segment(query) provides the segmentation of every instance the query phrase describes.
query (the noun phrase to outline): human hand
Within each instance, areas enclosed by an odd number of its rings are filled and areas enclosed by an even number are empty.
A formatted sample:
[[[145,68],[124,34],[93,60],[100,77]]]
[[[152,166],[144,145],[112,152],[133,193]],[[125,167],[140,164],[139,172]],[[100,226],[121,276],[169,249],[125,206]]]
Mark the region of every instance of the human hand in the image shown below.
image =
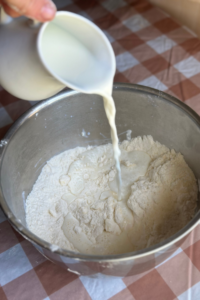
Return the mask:
[[[53,19],[55,15],[56,11],[56,7],[54,3],[50,0],[0,0],[0,6],[1,4],[6,13],[12,17],[18,17],[22,15],[24,15],[32,19],[37,20],[41,22],[49,21]]]

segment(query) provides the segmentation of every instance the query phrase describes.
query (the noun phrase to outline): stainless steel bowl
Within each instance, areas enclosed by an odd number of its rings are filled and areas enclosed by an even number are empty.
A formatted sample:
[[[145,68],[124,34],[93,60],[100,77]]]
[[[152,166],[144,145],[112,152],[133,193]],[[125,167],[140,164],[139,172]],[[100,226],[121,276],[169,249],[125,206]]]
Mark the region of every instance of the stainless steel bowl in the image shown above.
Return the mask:
[[[88,95],[70,91],[61,94],[37,104],[16,121],[0,144],[0,182],[1,186],[0,201],[3,210],[13,227],[36,247],[45,257],[77,274],[86,275],[93,275],[98,272],[110,275],[121,276],[137,274],[152,268],[160,263],[175,251],[183,241],[187,235],[199,222],[200,212],[198,208],[195,217],[184,228],[168,239],[154,246],[135,252],[118,255],[103,256],[87,255],[61,249],[44,241],[28,230],[25,221],[25,200],[46,161],[56,154],[76,146],[99,145],[110,142],[110,129],[105,114],[101,97],[94,95]],[[120,141],[126,139],[126,133],[127,129],[132,129],[132,137],[150,134],[159,142],[182,153],[195,174],[196,178],[200,178],[200,117],[186,105],[175,98],[160,91],[139,85],[123,84],[115,84],[113,94],[117,110],[116,122]],[[81,135],[83,129],[91,134],[86,138]]]

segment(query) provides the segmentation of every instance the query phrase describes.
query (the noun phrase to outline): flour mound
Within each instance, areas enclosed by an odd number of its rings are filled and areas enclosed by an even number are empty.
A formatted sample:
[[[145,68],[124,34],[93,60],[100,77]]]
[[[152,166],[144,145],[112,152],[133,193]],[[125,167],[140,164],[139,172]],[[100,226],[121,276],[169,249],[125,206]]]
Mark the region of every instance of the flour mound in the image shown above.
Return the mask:
[[[186,163],[182,155],[153,140],[152,136],[144,136],[125,141],[120,145],[121,155],[120,161],[122,174],[121,201],[118,200],[117,177],[111,144],[95,147],[77,148],[66,151],[50,159],[46,164],[43,169],[26,201],[26,221],[29,229],[39,237],[62,248],[90,254],[116,254],[139,250],[158,243],[171,236],[187,224],[194,215],[197,202],[197,183],[193,173]]]

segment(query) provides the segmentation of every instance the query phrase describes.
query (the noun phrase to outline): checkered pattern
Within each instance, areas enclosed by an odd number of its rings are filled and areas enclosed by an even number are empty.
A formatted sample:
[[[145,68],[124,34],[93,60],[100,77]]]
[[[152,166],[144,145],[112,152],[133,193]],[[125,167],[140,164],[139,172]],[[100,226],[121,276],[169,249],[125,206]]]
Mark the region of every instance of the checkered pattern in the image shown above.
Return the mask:
[[[77,275],[70,273],[47,260],[26,240],[22,237],[13,229],[0,211],[0,300],[39,300],[46,299],[56,300],[67,299],[74,300],[78,299],[85,300],[105,300],[109,299],[116,300],[157,300],[172,300],[176,299],[183,300],[199,300],[200,290],[200,261],[199,257],[200,243],[200,224],[193,230],[174,254],[166,260],[151,270],[141,274],[122,278],[107,276],[98,273],[94,278],[90,278],[82,276],[78,277]]]
[[[46,259],[27,241],[22,238],[9,224],[0,210],[0,300],[40,300],[44,299],[59,300],[63,299],[103,300],[110,299],[115,300],[119,299],[130,300],[200,300],[200,225],[196,227],[172,256],[152,270],[142,274],[121,278],[109,277],[98,274],[96,278],[80,277],[56,266]],[[200,40],[169,17],[146,1],[128,0],[59,0],[59,8],[62,1],[65,9],[83,15],[94,22],[104,31],[111,43],[115,52],[117,64],[117,69],[115,81],[120,82],[129,82],[141,84],[157,88],[178,97],[200,114]],[[0,137],[1,139],[13,122],[24,112],[32,106],[33,102],[23,101],[12,96],[0,87]]]

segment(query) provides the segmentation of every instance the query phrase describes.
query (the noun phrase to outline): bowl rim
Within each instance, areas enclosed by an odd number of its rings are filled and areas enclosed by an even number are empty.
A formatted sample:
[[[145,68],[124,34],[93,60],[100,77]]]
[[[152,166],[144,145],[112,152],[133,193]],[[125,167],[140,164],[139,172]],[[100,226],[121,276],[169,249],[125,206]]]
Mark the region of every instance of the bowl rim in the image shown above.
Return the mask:
[[[63,91],[52,97],[37,103],[16,120],[7,132],[4,137],[0,142],[0,206],[8,220],[15,230],[21,234],[26,239],[37,247],[40,247],[62,256],[75,259],[75,260],[80,261],[100,262],[104,263],[126,261],[144,257],[145,256],[151,255],[164,250],[170,247],[179,241],[187,235],[199,224],[200,216],[200,209],[195,215],[191,221],[184,227],[172,236],[165,240],[157,244],[147,248],[132,252],[114,255],[98,255],[84,254],[60,248],[45,241],[40,238],[27,229],[21,222],[20,220],[16,218],[9,207],[3,194],[1,182],[2,171],[1,173],[3,159],[7,148],[16,132],[18,131],[25,121],[47,106],[55,102],[62,100],[63,98],[79,94],[80,92],[68,90],[69,91]],[[140,85],[128,83],[115,83],[113,87],[113,91],[124,91],[122,90],[131,91],[136,91],[149,94],[160,97],[174,105],[178,108],[183,111],[200,127],[200,116],[188,106],[176,98],[159,90],[152,88]]]

